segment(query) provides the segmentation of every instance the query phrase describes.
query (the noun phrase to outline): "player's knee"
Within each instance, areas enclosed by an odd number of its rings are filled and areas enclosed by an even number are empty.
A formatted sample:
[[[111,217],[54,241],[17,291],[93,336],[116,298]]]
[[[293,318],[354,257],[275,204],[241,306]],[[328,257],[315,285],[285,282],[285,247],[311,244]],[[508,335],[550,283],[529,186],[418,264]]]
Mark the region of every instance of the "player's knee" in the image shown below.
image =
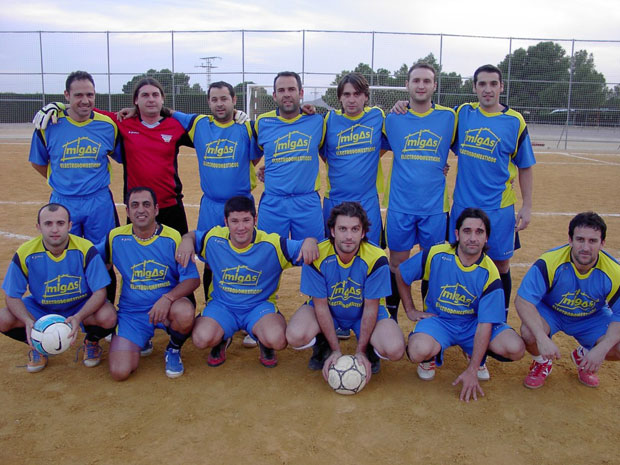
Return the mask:
[[[523,340],[515,334],[515,337],[511,337],[505,344],[504,351],[505,353],[501,355],[514,361],[519,360],[524,356],[525,350],[525,345]]]
[[[285,336],[287,343],[293,347],[300,347],[308,344],[311,338],[306,334],[301,327],[294,325],[289,325],[286,329]]]
[[[111,361],[109,367],[109,371],[112,378],[116,381],[123,381],[129,378],[132,372],[131,368],[129,364],[121,363],[115,363]]]
[[[190,331],[194,323],[194,310],[193,306],[189,300],[184,301],[178,301],[179,305],[172,305],[169,318],[172,324],[178,328],[179,332],[186,333]]]
[[[195,346],[199,349],[205,349],[208,347],[212,347],[218,344],[221,341],[215,341],[214,336],[203,328],[195,328],[192,332],[192,341]]]
[[[97,313],[96,318],[97,326],[99,326],[108,329],[115,327],[117,323],[117,314],[113,306],[105,304]]]
[[[15,327],[15,319],[12,315],[7,308],[2,308],[0,311],[0,332],[6,332]]]
[[[427,359],[432,357],[432,346],[429,342],[424,340],[420,338],[412,337],[409,342],[408,348],[408,352],[412,362],[416,363]]]
[[[404,355],[405,350],[405,346],[402,342],[399,344],[394,342],[387,345],[384,349],[385,353],[380,354],[392,361],[397,361],[401,359]]]

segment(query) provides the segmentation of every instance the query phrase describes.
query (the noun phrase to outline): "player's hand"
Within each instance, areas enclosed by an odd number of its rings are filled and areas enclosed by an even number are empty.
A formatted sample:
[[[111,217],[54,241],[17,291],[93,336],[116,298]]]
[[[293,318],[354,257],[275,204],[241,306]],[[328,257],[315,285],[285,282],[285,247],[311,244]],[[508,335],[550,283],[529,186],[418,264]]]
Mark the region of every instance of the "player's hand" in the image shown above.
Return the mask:
[[[484,393],[480,386],[477,376],[477,369],[474,367],[468,367],[464,372],[460,374],[457,378],[452,384],[455,386],[462,382],[463,384],[460,395],[460,400],[463,401],[469,402],[470,398],[473,398],[473,400],[477,400],[477,396],[478,392],[481,396],[484,396]]]
[[[81,320],[80,319],[77,315],[73,315],[71,316],[70,316],[65,319],[65,323],[69,324],[71,327],[71,331],[68,336],[71,340],[70,345],[74,344],[77,338],[78,330],[80,327]]]
[[[32,121],[33,126],[34,125],[37,130],[41,129],[45,130],[50,120],[52,121],[52,124],[56,124],[58,117],[58,113],[65,110],[66,108],[64,104],[60,102],[53,102],[46,105],[40,110],[36,113]]]
[[[235,123],[240,124],[244,124],[251,119],[249,117],[245,112],[239,110],[235,110],[233,118]]]
[[[515,231],[519,231],[523,230],[527,228],[530,222],[531,218],[531,207],[522,207],[519,211],[517,215],[515,226]]]
[[[364,366],[366,372],[366,376],[365,385],[369,382],[372,375],[372,369],[371,364],[367,357],[364,353],[360,352],[356,352],[355,357],[360,364]]]
[[[154,325],[166,322],[172,303],[167,297],[161,296],[153,306],[149,312],[149,322]]]
[[[600,368],[607,355],[604,350],[601,350],[600,346],[595,346],[584,356],[578,368],[587,372],[593,373],[597,372]]]
[[[326,381],[328,381],[328,375],[329,369],[342,355],[343,354],[339,351],[333,351],[330,355],[325,361],[323,366],[322,373],[325,380]]]
[[[450,168],[450,166],[447,162],[444,166],[443,171],[443,175],[446,176],[447,176]]]
[[[416,322],[417,321],[428,318],[437,316],[436,314],[428,313],[429,312],[424,312],[413,309],[413,310],[406,312],[407,317],[412,321]]]
[[[129,108],[124,108],[117,112],[116,116],[119,122],[123,121],[125,119],[129,119],[137,116],[137,111],[135,107],[127,107]]]
[[[265,177],[265,166],[263,165],[261,166],[260,166],[256,172],[256,177],[257,175],[258,180],[264,183]]]
[[[316,107],[313,105],[308,103],[301,105],[301,111],[305,114],[309,115],[313,115],[316,114]]]
[[[537,347],[541,356],[545,359],[548,360],[560,359],[561,357],[559,349],[552,340],[548,337],[540,341],[537,341]]]
[[[175,260],[182,266],[186,268],[190,261],[196,263],[196,258],[194,248],[194,241],[190,238],[183,238],[181,242],[177,248]]]
[[[405,114],[407,113],[409,108],[408,107],[409,102],[406,100],[401,100],[396,102],[390,111],[390,113],[401,114]]]
[[[297,263],[303,258],[304,263],[308,265],[310,264],[319,258],[318,242],[315,238],[311,237],[305,239],[303,243],[299,254],[296,260]]]

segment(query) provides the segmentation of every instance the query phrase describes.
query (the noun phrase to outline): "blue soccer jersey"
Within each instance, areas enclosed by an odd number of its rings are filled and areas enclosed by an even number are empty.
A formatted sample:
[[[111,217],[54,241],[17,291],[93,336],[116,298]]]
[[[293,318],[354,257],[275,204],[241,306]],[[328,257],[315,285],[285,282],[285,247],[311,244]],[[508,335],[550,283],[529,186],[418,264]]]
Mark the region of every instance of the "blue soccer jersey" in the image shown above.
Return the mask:
[[[389,201],[388,208],[398,212],[417,215],[433,215],[447,212],[449,207],[446,185],[446,178],[443,172],[456,131],[456,115],[453,109],[433,104],[429,110],[422,114],[410,110],[404,115],[392,113],[387,115],[385,122],[385,131],[394,156],[389,181]]]
[[[545,253],[533,264],[524,277],[518,291],[518,295],[532,304],[537,305],[542,302],[552,309],[567,317],[578,318],[588,317],[609,305],[613,313],[612,321],[620,321],[620,264],[604,251],[600,251],[596,265],[583,275],[578,272],[571,260],[571,248],[569,244],[552,249]]]
[[[265,194],[272,194],[281,196],[307,194],[318,190],[320,186],[318,153],[323,141],[323,119],[321,115],[309,115],[301,114],[290,120],[285,119],[279,116],[279,112],[275,110],[261,115],[256,119],[255,126],[258,147],[265,157]]]
[[[196,252],[209,266],[213,274],[213,279],[209,290],[208,301],[215,300],[234,310],[244,312],[267,300],[276,303],[276,292],[279,286],[282,271],[294,265],[300,252],[303,241],[298,241],[285,239],[274,233],[268,234],[260,230],[255,230],[252,242],[244,249],[236,249],[229,240],[229,231],[227,227],[216,226],[209,231],[196,231]]]
[[[42,240],[42,236],[38,236],[19,247],[10,264],[2,286],[8,296],[15,298],[22,298],[27,289],[39,305],[49,313],[64,313],[79,306],[83,305],[92,293],[105,287],[111,282],[102,259],[91,242],[85,239],[70,234],[67,247],[60,256],[56,257],[46,250]]]
[[[370,195],[377,196],[377,184],[382,191],[382,177],[378,176],[380,166],[379,162],[381,149],[389,148],[383,133],[384,115],[382,110],[377,107],[365,107],[363,112],[354,117],[348,116],[341,111],[330,111],[326,116],[324,122],[325,139],[321,152],[327,162],[327,186],[325,192],[325,197],[337,200],[360,200]]]
[[[423,279],[423,286],[429,289],[424,297],[424,310],[444,318],[466,323],[476,319],[479,323],[505,323],[506,314],[504,306],[504,295],[498,270],[490,258],[483,253],[477,262],[469,266],[463,266],[454,248],[449,244],[441,244],[419,253],[402,263],[399,268],[403,281],[408,285],[417,280]]]
[[[164,225],[159,226],[154,237],[144,241],[137,239],[132,232],[132,224],[113,229],[108,236],[105,253],[106,262],[113,264],[122,277],[122,286],[119,301],[119,311],[138,312],[148,311],[156,303],[159,298],[185,280],[199,277],[195,264],[191,262],[184,268],[175,261],[176,250],[181,240],[181,236],[176,230]]]
[[[365,241],[361,243],[358,253],[350,263],[346,264],[341,262],[332,244],[328,239],[319,244],[319,258],[310,265],[303,265],[300,288],[302,293],[318,298],[326,298],[331,312],[336,319],[349,321],[358,320],[362,317],[365,299],[380,299],[391,294],[389,265],[385,252],[381,249]]]
[[[249,196],[251,190],[256,184],[256,175],[251,160],[258,157],[257,149],[254,140],[251,126],[249,122],[241,125],[232,121],[226,124],[221,124],[211,116],[204,115],[186,114],[176,111],[172,116],[183,125],[194,145],[198,159],[201,188],[205,196],[212,200],[219,202],[225,202],[230,198],[236,196]]]
[[[68,196],[82,196],[94,193],[108,187],[110,183],[110,169],[108,155],[112,156],[116,161],[120,162],[121,158],[118,129],[114,122],[107,116],[93,112],[90,119],[84,122],[76,122],[64,113],[60,112],[57,124],[49,125],[47,129],[35,131],[32,138],[29,161],[38,165],[48,165],[48,183],[55,192]]]
[[[496,210],[515,204],[516,198],[512,183],[518,168],[524,169],[535,165],[535,159],[526,125],[521,114],[507,107],[499,113],[487,113],[479,107],[479,103],[466,103],[457,108],[458,123],[457,137],[452,148],[458,158],[458,168],[453,202],[463,207],[475,207],[487,210]]]

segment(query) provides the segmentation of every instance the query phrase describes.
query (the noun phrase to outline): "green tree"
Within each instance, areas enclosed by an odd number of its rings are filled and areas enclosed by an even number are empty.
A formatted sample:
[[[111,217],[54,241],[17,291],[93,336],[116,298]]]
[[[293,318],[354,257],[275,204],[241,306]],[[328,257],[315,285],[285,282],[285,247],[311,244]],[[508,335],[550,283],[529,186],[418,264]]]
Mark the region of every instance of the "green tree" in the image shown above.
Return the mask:
[[[149,69],[146,73],[135,76],[122,87],[122,92],[126,94],[132,94],[136,84],[142,79],[146,77],[151,77],[157,79],[161,84],[167,97],[173,94],[173,74],[171,70],[165,69],[158,71],[154,69]],[[189,86],[190,76],[184,73],[174,73],[174,85],[175,95],[184,94],[190,94],[197,95],[206,93],[197,82],[192,85],[194,86]]]

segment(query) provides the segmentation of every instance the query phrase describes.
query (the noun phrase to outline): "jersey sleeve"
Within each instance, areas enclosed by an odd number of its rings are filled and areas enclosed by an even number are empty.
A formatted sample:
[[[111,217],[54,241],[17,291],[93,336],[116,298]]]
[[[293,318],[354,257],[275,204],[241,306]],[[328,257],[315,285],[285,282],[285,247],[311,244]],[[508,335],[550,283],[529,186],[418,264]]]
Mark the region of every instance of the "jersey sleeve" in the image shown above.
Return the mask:
[[[399,269],[403,280],[407,285],[411,285],[415,281],[421,279],[423,275],[423,268],[422,259],[424,253],[420,252],[415,255],[399,265]]]
[[[366,280],[364,287],[364,299],[377,299],[391,295],[391,289],[390,272],[387,257],[382,257],[376,261]]]
[[[195,114],[187,114],[179,111],[175,111],[171,116],[180,123],[187,132],[192,128],[195,119],[197,115]]]
[[[522,298],[534,305],[537,305],[543,298],[549,288],[549,284],[546,277],[547,276],[546,265],[545,261],[539,258],[528,271],[522,280],[517,294]]]
[[[296,240],[288,239],[281,238],[281,248],[286,259],[292,264],[296,266],[300,266],[303,265],[303,257],[298,261],[296,260],[299,255],[304,241],[300,240]]]
[[[27,290],[28,282],[27,277],[25,276],[20,263],[20,259],[17,252],[10,263],[2,285],[2,288],[9,297],[16,298],[21,298]]]
[[[506,321],[505,300],[501,280],[497,279],[487,286],[480,299],[478,306],[478,323],[502,323]]]
[[[49,154],[46,147],[43,134],[41,130],[35,130],[33,134],[31,144],[29,156],[29,161],[35,164],[44,166],[49,164]]]
[[[302,268],[301,276],[300,289],[302,293],[312,297],[321,298],[327,298],[328,296],[326,281],[321,272],[316,268],[314,264],[308,265],[304,264]]]
[[[515,165],[519,168],[524,169],[535,165],[536,161],[528,131],[527,127],[525,127],[519,136],[518,146],[514,160]]]
[[[176,265],[179,276],[179,283],[189,279],[200,278],[195,263],[190,260],[187,266],[185,267],[177,263]]]
[[[86,281],[90,290],[94,292],[103,288],[104,288],[110,284],[111,280],[106,268],[103,260],[96,247],[92,246],[87,252],[85,260],[86,265],[85,270]]]

